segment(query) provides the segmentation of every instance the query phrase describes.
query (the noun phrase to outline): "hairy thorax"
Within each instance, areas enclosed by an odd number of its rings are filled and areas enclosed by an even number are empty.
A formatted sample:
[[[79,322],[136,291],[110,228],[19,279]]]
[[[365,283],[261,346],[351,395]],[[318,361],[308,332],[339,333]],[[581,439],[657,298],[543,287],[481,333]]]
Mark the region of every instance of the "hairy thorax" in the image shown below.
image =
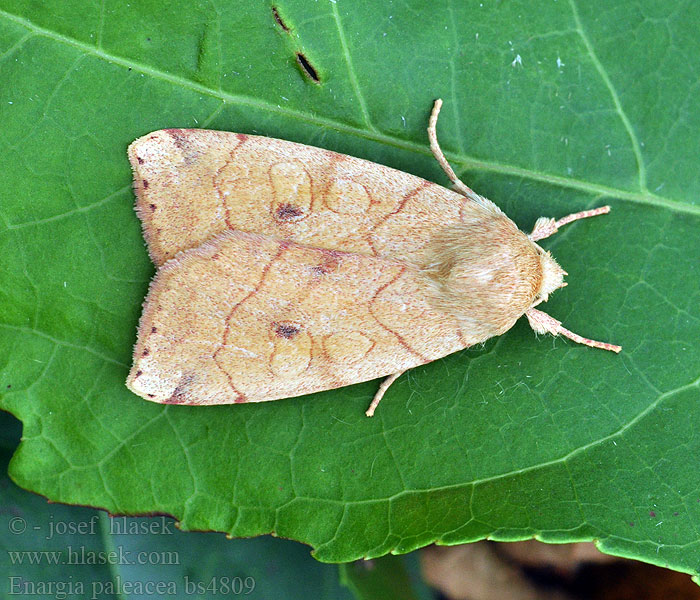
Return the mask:
[[[538,247],[505,216],[489,214],[444,229],[434,236],[427,248],[422,269],[425,274],[429,297],[436,308],[455,317],[463,327],[488,337],[504,332],[532,305],[540,289],[543,275]]]

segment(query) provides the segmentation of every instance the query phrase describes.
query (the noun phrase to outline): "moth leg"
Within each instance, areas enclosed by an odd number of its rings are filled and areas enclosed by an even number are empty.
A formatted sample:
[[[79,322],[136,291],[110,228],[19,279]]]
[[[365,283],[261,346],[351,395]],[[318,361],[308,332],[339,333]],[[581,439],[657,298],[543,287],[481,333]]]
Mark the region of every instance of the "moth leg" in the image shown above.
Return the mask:
[[[525,313],[532,328],[536,333],[550,333],[554,335],[562,335],[570,339],[575,342],[592,347],[608,350],[617,353],[621,352],[621,347],[613,344],[601,342],[585,338],[574,333],[563,327],[560,321],[541,311],[531,308]]]
[[[367,417],[372,417],[377,407],[385,393],[395,380],[399,378],[405,371],[401,371],[388,377],[383,381],[375,395],[369,407],[365,413]]]
[[[560,227],[576,220],[606,214],[610,212],[610,206],[606,205],[595,209],[574,213],[566,216],[558,220],[552,218],[540,217],[536,222],[532,232],[527,236],[533,241],[535,241],[546,238],[557,232]]]

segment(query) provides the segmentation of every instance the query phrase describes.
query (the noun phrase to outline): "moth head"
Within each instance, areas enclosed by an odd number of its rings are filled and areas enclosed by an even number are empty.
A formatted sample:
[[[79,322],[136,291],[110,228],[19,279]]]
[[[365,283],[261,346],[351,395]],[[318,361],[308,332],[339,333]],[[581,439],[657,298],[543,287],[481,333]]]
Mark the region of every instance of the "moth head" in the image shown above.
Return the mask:
[[[542,277],[539,290],[533,302],[533,306],[546,301],[551,293],[560,288],[564,287],[568,284],[562,280],[567,273],[562,269],[548,251],[543,250],[536,244],[539,253],[542,272]]]

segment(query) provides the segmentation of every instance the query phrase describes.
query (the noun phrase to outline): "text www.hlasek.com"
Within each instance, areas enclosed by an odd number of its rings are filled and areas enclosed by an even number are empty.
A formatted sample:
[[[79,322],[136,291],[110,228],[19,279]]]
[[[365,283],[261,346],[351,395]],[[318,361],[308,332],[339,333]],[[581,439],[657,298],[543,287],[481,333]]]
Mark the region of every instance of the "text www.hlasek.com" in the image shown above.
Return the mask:
[[[179,553],[175,551],[140,551],[136,552],[127,550],[120,546],[111,551],[97,551],[89,550],[82,546],[76,547],[68,546],[65,550],[47,551],[33,551],[29,550],[19,551],[7,551],[12,565],[180,565]]]

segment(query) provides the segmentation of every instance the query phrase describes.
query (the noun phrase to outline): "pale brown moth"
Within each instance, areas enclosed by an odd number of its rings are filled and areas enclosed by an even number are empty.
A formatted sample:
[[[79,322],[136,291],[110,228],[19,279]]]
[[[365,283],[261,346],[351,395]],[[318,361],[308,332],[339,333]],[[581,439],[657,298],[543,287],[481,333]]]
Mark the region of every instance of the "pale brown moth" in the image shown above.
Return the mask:
[[[136,394],[154,402],[200,405],[266,401],[307,394],[386,376],[366,413],[370,417],[388,388],[404,371],[507,332],[524,313],[535,332],[561,335],[581,344],[619,352],[621,347],[580,337],[536,307],[564,284],[564,272],[549,253],[536,243],[572,221],[609,212],[608,206],[573,214],[559,220],[540,218],[527,236],[492,202],[474,192],[457,178],[437,143],[436,125],[442,101],[436,101],[429,121],[428,134],[432,152],[454,186],[453,191],[411,175],[364,160],[282,140],[219,131],[170,129],[153,132],[133,142],[127,151],[134,171],[136,206],[151,256],[158,269],[144,304],[128,387]]]

